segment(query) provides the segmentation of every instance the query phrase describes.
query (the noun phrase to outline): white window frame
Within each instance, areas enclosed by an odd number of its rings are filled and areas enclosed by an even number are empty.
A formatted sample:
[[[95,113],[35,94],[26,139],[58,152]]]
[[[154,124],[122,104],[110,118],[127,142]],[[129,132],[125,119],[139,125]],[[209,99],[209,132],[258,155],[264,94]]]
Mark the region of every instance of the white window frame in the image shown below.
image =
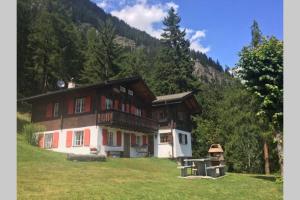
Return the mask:
[[[85,98],[83,97],[81,98],[76,98],[75,103],[75,113],[82,113],[84,112]]]
[[[141,116],[141,109],[137,107],[136,110],[136,114],[137,116]]]
[[[187,145],[188,143],[188,135],[183,133],[178,133],[178,138],[179,144],[183,145]],[[181,143],[180,140],[180,134],[181,136]]]
[[[47,149],[51,149],[52,148],[53,138],[53,133],[45,133],[44,136],[44,148]],[[51,139],[49,140],[51,141],[46,141],[47,138]],[[48,137],[49,136],[51,137]]]
[[[78,131],[74,131],[73,138],[73,147],[79,147],[83,146],[84,135],[84,131],[82,130]]]
[[[54,103],[53,113],[53,117],[58,117],[59,115],[59,102],[55,102],[57,103]]]
[[[128,94],[132,96],[133,96],[133,91],[128,89]]]
[[[121,86],[120,87],[120,91],[124,93],[126,93],[126,88]]]

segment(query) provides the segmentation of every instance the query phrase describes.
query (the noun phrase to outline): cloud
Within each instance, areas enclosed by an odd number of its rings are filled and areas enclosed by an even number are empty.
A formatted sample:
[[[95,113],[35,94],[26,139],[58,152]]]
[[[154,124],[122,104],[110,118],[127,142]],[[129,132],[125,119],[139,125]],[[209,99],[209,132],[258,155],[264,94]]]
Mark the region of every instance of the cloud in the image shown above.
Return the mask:
[[[104,1],[100,1],[96,3],[97,6],[103,9],[107,8],[108,4],[106,0],[102,0]]]
[[[133,5],[128,5],[123,8],[120,10],[115,10],[111,11],[111,14],[123,20],[131,26],[146,32],[150,34],[152,36],[158,38],[160,38],[161,33],[163,32],[161,28],[158,28],[154,25],[160,24],[167,15],[168,10],[171,6],[175,8],[173,9],[178,9],[178,5],[172,2],[168,2],[164,4],[158,3],[160,4],[154,4],[152,5],[148,4],[147,0],[139,0]]]
[[[197,30],[197,31],[190,29],[188,29],[187,36],[190,41],[190,48],[196,51],[199,51],[203,53],[206,53],[210,51],[210,47],[204,47],[200,42],[202,41],[200,40],[206,37],[206,35],[205,30]]]

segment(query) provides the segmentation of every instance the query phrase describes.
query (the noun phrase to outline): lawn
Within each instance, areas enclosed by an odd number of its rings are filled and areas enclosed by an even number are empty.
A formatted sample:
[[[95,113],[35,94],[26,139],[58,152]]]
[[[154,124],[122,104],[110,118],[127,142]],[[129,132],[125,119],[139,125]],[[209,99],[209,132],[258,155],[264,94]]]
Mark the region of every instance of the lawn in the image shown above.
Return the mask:
[[[114,200],[119,199],[195,199],[212,199],[216,200],[220,199],[243,200],[241,199],[254,200],[262,199],[269,200],[283,199],[282,184],[274,182],[274,180],[266,179],[262,176],[231,173],[222,178],[216,180],[198,179],[191,180],[178,178],[179,173],[176,163],[167,159],[146,158],[122,159],[109,159],[105,162],[74,162],[66,160],[66,155],[41,149],[27,144],[23,136],[18,134],[17,139],[17,191],[18,199],[110,199]]]

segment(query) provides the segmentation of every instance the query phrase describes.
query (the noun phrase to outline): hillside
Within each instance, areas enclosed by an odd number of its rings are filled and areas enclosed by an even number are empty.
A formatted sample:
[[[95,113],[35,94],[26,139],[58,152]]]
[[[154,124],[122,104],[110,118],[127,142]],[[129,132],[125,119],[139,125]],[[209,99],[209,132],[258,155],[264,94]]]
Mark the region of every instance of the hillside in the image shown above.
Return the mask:
[[[200,199],[230,199],[234,200],[249,199],[258,199],[271,200],[282,199],[282,184],[275,183],[272,177],[268,177],[252,175],[234,174],[231,173],[224,177],[216,180],[197,179],[191,180],[178,178],[179,171],[175,162],[165,159],[147,158],[125,159],[127,158],[115,159],[110,159],[106,162],[74,162],[66,160],[66,155],[64,154],[41,149],[27,144],[24,137],[19,131],[17,138],[17,193],[18,199],[115,199]],[[18,129],[21,130],[24,124],[29,123],[29,115],[17,113]]]

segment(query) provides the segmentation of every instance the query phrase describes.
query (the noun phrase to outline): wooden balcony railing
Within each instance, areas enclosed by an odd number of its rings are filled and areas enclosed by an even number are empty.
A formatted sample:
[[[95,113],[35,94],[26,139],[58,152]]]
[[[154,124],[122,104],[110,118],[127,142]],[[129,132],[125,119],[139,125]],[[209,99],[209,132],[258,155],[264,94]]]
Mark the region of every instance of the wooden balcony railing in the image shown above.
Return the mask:
[[[107,111],[99,113],[98,116],[98,124],[109,125],[129,130],[147,132],[157,132],[158,128],[158,122],[152,119],[142,117],[134,115],[130,113],[120,112],[122,111],[110,110],[112,111]]]

